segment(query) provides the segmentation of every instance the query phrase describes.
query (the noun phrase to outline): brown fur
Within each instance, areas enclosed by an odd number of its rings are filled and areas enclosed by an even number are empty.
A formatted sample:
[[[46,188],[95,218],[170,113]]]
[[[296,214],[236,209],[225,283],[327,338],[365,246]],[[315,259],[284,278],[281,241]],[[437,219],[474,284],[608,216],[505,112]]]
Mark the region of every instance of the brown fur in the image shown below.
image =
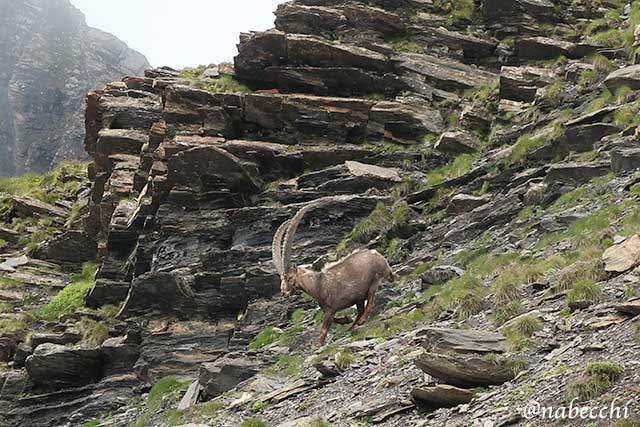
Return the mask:
[[[344,323],[344,319],[333,319],[336,312],[355,305],[358,310],[358,314],[350,329],[363,324],[368,320],[375,303],[375,293],[383,280],[393,280],[393,273],[386,260],[381,254],[374,250],[360,249],[337,262],[328,265],[319,272],[303,267],[295,267],[284,274],[281,283],[281,291],[284,296],[289,296],[294,289],[301,289],[315,299],[325,313],[319,343],[324,346],[328,331],[334,322]]]

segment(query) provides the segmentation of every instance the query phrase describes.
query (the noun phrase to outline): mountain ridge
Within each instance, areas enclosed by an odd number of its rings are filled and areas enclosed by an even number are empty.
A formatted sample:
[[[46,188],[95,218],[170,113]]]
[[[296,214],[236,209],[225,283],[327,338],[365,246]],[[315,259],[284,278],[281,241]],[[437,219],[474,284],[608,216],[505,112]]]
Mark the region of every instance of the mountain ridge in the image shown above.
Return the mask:
[[[49,170],[61,161],[86,158],[82,148],[84,95],[92,89],[115,79],[124,74],[138,74],[150,65],[144,56],[130,49],[126,44],[111,34],[86,26],[84,14],[67,0],[42,1],[38,0],[23,0],[15,2],[4,0],[0,5],[2,25],[0,36],[0,50],[1,60],[0,81],[3,95],[0,99],[0,128],[2,132],[0,143],[0,176],[16,175],[32,172],[41,173]]]

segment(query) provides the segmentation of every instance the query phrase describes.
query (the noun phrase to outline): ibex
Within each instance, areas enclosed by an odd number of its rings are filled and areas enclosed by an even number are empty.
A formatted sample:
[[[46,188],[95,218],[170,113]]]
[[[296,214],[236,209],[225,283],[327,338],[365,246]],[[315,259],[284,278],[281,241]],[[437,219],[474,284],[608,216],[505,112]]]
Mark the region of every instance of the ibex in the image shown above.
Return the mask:
[[[307,266],[291,266],[291,256],[294,237],[302,218],[308,211],[337,198],[325,198],[301,208],[292,219],[285,222],[279,227],[274,237],[272,248],[273,261],[281,280],[281,294],[287,298],[295,289],[300,289],[315,299],[324,313],[324,317],[319,342],[320,347],[325,344],[328,331],[334,322],[342,324],[350,322],[348,318],[334,319],[336,312],[355,305],[357,309],[357,316],[350,329],[351,330],[367,321],[374,307],[376,291],[383,280],[393,280],[393,273],[385,258],[375,250],[361,249],[334,263],[326,265],[321,271],[315,271]]]

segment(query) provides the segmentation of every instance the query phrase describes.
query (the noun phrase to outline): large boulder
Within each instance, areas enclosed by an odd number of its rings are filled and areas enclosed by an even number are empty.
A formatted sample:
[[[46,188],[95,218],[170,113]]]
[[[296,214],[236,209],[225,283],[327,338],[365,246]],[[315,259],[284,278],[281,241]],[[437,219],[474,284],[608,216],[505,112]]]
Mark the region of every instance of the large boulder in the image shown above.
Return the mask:
[[[564,56],[573,59],[580,58],[595,52],[597,48],[593,46],[581,45],[567,41],[537,36],[539,37],[531,37],[521,38],[516,40],[514,46],[515,53],[518,58],[533,60],[545,60],[554,59],[560,56]]]
[[[104,355],[99,348],[80,345],[82,346],[67,347],[56,344],[47,343],[39,345],[35,350],[33,354],[26,359],[26,369],[34,386],[46,389],[57,389],[83,385],[96,382],[102,377],[102,371]]]
[[[539,23],[537,21],[550,22],[556,22],[559,18],[556,7],[553,1],[549,0],[482,0],[482,13],[486,23],[497,26],[499,28],[509,25],[526,24],[525,28]]]
[[[455,156],[466,153],[472,153],[478,150],[479,143],[475,137],[470,133],[462,131],[452,131],[443,133],[435,144],[434,149],[446,155]]]
[[[232,389],[241,382],[247,380],[255,375],[263,368],[267,366],[267,362],[260,357],[252,357],[242,354],[229,354],[213,362],[202,365],[199,376],[199,383],[202,388],[204,396],[208,398],[214,398],[227,391]]]
[[[612,246],[605,251],[602,257],[607,272],[622,273],[640,265],[640,235],[634,235],[623,242],[619,244]]]
[[[9,216],[14,217],[27,218],[31,217],[46,218],[51,218],[55,220],[60,220],[65,218],[68,216],[68,212],[63,208],[49,204],[28,196],[11,196],[12,207]]]
[[[581,185],[592,180],[594,178],[608,174],[611,170],[610,162],[606,161],[598,161],[594,162],[577,163],[575,162],[567,163],[561,163],[552,165],[548,171],[547,178],[550,182],[565,183],[570,183],[574,185]]]
[[[81,263],[95,260],[97,256],[97,242],[89,236],[84,231],[76,230],[69,230],[40,245],[33,255],[36,258],[61,262],[72,263]]]
[[[311,190],[330,195],[338,193],[354,194],[363,193],[372,188],[387,189],[403,180],[397,170],[353,161],[347,161],[344,165],[336,166],[316,172],[309,173],[302,176],[297,180],[298,188],[304,190]]]
[[[551,84],[557,78],[551,69],[529,66],[516,67],[514,66],[504,66],[501,68],[500,81],[500,98],[505,99],[523,102],[533,102],[539,89]]]
[[[611,169],[616,173],[637,170],[640,166],[640,148],[618,148],[611,151]]]
[[[438,286],[443,285],[453,278],[459,277],[464,274],[464,270],[454,266],[446,265],[442,265],[440,266],[436,266],[428,270],[421,275],[421,280],[423,289],[432,286]]]
[[[128,371],[133,368],[140,355],[140,339],[139,334],[130,334],[125,336],[109,338],[102,344],[101,349],[105,356],[105,375],[110,375],[116,373]]]
[[[469,388],[492,385],[500,385],[514,378],[515,374],[510,359],[504,355],[505,349],[505,340],[502,335],[478,330],[463,330],[440,328],[425,328],[417,334],[421,338],[425,352],[418,356],[416,363],[419,368],[443,383],[463,388]]]
[[[622,86],[626,86],[634,90],[640,90],[640,65],[632,65],[627,67],[614,71],[608,75],[604,81],[605,86],[610,90],[614,91]]]
[[[475,196],[467,194],[456,194],[450,201],[447,207],[447,212],[454,214],[458,214],[471,211],[476,208],[480,206],[484,205],[490,202],[492,199],[488,196]]]
[[[498,80],[498,76],[492,73],[473,66],[464,64],[450,59],[423,54],[410,54],[406,53],[393,58],[398,62],[397,69],[397,73],[401,75],[414,73],[421,76],[431,85],[439,89],[447,91],[453,91],[469,89],[482,86],[490,86]]]
[[[486,356],[456,354],[424,353],[416,360],[417,366],[426,373],[447,384],[463,388],[485,387],[491,385],[500,385],[514,378],[515,374],[508,358],[503,356]]]
[[[348,34],[350,30],[356,34],[367,31],[384,35],[391,35],[403,32],[405,23],[398,14],[380,8],[357,4],[346,4],[339,8],[335,8],[324,6],[305,5],[289,2],[277,6],[275,25],[277,29],[286,33],[297,34],[310,34],[319,35],[329,38],[334,35],[337,30]]]

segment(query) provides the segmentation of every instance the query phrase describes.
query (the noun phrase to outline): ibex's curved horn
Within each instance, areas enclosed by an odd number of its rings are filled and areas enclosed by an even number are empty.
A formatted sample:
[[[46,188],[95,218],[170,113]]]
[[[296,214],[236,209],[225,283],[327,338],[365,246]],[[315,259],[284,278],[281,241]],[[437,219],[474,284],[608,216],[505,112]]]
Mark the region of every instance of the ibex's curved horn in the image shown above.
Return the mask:
[[[277,230],[274,237],[272,245],[272,257],[277,271],[280,276],[283,276],[285,272],[284,268],[282,254],[283,256],[283,249],[282,245],[284,236],[288,227],[290,223],[290,219],[282,224]]]
[[[285,235],[282,252],[282,267],[285,272],[289,270],[291,266],[291,255],[294,237],[300,223],[304,216],[308,211],[337,200],[346,200],[344,196],[336,196],[334,197],[330,197],[319,199],[300,209],[293,218],[289,221],[289,225]]]
[[[318,206],[314,203],[306,206],[299,210],[293,218],[289,222],[289,226],[286,231],[283,246],[283,253],[282,257],[283,261],[283,268],[285,272],[289,270],[291,266],[291,255],[293,244],[294,238],[299,225],[305,214],[310,210]]]

